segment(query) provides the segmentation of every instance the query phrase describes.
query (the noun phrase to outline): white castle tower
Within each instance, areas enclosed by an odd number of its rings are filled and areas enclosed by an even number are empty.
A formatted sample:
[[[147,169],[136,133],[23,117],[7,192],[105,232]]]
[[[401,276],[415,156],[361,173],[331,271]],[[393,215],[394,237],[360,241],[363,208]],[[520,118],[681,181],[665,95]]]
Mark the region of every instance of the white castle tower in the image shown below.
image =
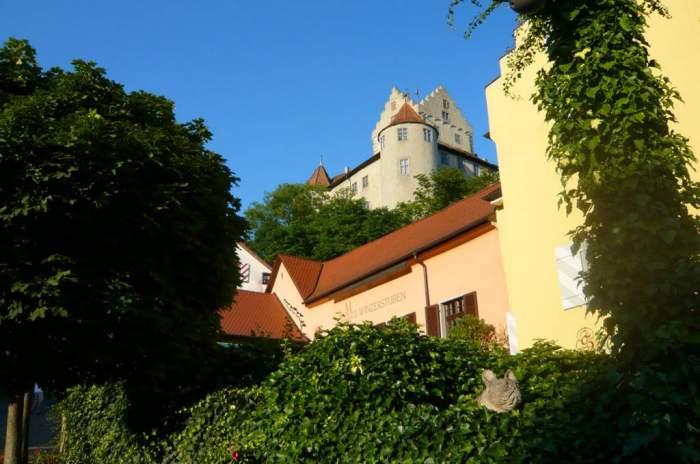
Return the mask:
[[[497,170],[496,166],[480,158],[473,153],[473,130],[460,110],[441,85],[417,104],[407,95],[394,87],[372,132],[372,145],[374,155],[353,169],[346,168],[344,172],[331,178],[323,166],[318,166],[307,182],[317,185],[326,185],[332,193],[347,188],[351,194],[365,199],[370,207],[393,207],[401,202],[410,201],[417,186],[416,175],[429,173],[446,165],[462,170],[465,176],[479,175],[484,172]]]

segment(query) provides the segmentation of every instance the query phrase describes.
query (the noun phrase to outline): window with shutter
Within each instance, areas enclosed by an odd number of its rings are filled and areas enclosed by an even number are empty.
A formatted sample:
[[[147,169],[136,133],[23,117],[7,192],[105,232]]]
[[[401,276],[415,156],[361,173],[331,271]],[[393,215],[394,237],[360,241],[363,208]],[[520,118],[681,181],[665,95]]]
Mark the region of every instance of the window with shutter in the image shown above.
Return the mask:
[[[443,303],[445,322],[445,327],[448,333],[457,320],[469,314],[478,317],[478,309],[476,292],[473,292]]]
[[[407,320],[411,323],[415,325],[417,324],[416,319],[416,314],[417,313],[413,312],[402,317]]]
[[[440,336],[440,310],[439,305],[432,305],[426,308],[426,331],[428,335],[435,336]]]

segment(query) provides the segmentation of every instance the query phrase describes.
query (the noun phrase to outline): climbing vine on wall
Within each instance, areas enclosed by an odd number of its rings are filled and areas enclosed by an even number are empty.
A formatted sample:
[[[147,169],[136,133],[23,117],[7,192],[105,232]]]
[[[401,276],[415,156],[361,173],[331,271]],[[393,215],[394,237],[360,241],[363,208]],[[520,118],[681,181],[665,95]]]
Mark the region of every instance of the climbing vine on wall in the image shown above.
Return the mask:
[[[538,53],[545,53],[552,65],[538,71],[534,101],[551,127],[547,157],[554,162],[562,178],[561,202],[569,213],[575,206],[585,215],[584,223],[571,233],[576,244],[587,243],[588,272],[584,276],[591,309],[603,316],[616,354],[628,360],[643,360],[651,344],[663,352],[689,343],[698,344],[698,306],[700,282],[698,217],[688,212],[688,206],[700,207],[700,188],[690,178],[689,167],[694,157],[685,138],[673,130],[673,104],[681,98],[649,54],[644,34],[648,16],[654,12],[668,17],[668,12],[660,0],[548,0],[536,13],[521,16],[520,41],[508,58],[511,74],[505,78],[506,92]],[[468,36],[496,8],[508,2],[493,0],[472,22],[466,31]],[[454,16],[454,9],[463,0],[453,0],[449,15]]]
[[[673,106],[682,98],[650,54],[645,32],[650,14],[670,15],[662,0],[531,0],[541,7],[530,14],[519,16],[518,43],[506,60],[511,72],[504,79],[505,93],[510,93],[513,84],[539,54],[545,54],[550,64],[537,72],[533,100],[550,126],[547,158],[555,164],[563,182],[560,203],[569,214],[576,207],[584,216],[582,224],[570,233],[577,248],[585,242],[588,269],[583,275],[589,310],[603,318],[615,361],[608,387],[600,391],[600,404],[607,406],[620,430],[621,457],[647,459],[671,456],[679,462],[700,460],[700,402],[697,398],[700,390],[700,220],[691,208],[700,208],[700,186],[690,178],[690,166],[695,158],[685,137],[675,131]],[[485,7],[477,0],[470,2],[483,8],[464,33],[468,37],[496,8],[509,5],[505,0],[491,0]],[[466,0],[453,0],[448,14],[453,21],[456,7]]]

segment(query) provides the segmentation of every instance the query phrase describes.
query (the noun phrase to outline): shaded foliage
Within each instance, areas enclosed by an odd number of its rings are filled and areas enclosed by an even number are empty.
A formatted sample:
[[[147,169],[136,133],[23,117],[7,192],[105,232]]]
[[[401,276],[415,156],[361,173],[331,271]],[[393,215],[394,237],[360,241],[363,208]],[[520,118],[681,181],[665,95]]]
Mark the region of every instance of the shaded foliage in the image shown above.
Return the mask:
[[[16,393],[36,383],[49,390],[60,390],[71,384],[117,378],[130,379],[132,386],[156,395],[186,386],[175,381],[210,357],[219,327],[218,309],[230,302],[239,279],[233,244],[242,237],[244,222],[237,214],[241,203],[229,191],[238,181],[219,155],[204,147],[212,135],[201,120],[177,123],[171,100],[141,91],[128,93],[93,63],[75,60],[72,70],[42,70],[36,62],[34,49],[25,41],[9,39],[0,50],[0,389]]]
[[[169,386],[173,390],[166,394],[133,389],[129,384],[123,382],[72,387],[52,411],[57,424],[63,416],[66,420],[65,452],[61,456],[62,462],[78,463],[113,462],[145,463],[166,462],[212,462],[208,456],[227,454],[226,446],[201,445],[200,440],[216,441],[216,437],[229,434],[232,423],[226,422],[213,426],[213,418],[224,417],[224,410],[213,405],[221,404],[220,399],[235,395],[236,404],[243,404],[243,399],[254,394],[240,389],[258,384],[278,367],[283,358],[283,346],[277,341],[260,340],[242,345],[219,346],[205,365],[191,368],[188,376],[178,379]],[[230,402],[225,404],[225,411],[231,415],[234,411]],[[300,347],[294,346],[287,349],[288,354],[297,351]],[[190,459],[176,458],[186,454]],[[207,427],[200,429],[199,422]]]

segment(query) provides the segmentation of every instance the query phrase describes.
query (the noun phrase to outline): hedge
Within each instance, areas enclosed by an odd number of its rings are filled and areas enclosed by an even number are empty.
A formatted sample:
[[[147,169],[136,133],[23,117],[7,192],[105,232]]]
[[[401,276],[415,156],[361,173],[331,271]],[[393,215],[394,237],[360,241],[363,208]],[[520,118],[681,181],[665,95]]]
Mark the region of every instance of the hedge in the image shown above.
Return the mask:
[[[589,352],[563,350],[550,343],[542,342],[514,357],[499,349],[484,350],[479,343],[421,336],[412,324],[395,320],[384,328],[341,324],[284,361],[260,386],[245,388],[226,388],[208,396],[196,405],[180,412],[186,417],[183,428],[165,437],[130,434],[124,420],[128,407],[117,386],[92,387],[72,390],[62,409],[69,418],[66,462],[175,463],[231,463],[233,455],[238,462],[424,462],[551,462],[576,453],[576,440],[572,440],[577,412],[571,405],[581,404],[586,385],[606,371],[607,357]],[[484,389],[480,374],[488,367],[500,376],[510,368],[520,380],[523,403],[511,413],[499,414],[483,409],[474,399]]]

